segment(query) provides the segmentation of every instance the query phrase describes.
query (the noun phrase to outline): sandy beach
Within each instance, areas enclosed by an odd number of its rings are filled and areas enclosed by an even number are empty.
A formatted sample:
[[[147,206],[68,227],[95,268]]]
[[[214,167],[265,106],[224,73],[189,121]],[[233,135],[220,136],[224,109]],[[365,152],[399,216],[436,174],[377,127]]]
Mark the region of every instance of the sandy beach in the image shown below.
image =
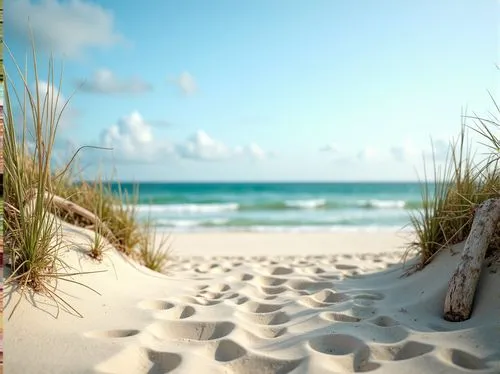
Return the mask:
[[[59,280],[59,295],[81,314],[82,318],[47,297],[30,295],[21,301],[10,321],[6,324],[5,369],[7,373],[228,373],[339,373],[362,372],[385,373],[500,373],[500,299],[497,291],[500,286],[500,279],[493,268],[485,269],[476,298],[472,317],[465,322],[451,323],[442,319],[443,302],[449,280],[460,256],[444,251],[425,269],[407,277],[403,276],[412,261],[403,266],[399,261],[409,237],[399,233],[258,234],[248,233],[176,234],[173,238],[173,256],[166,276],[136,265],[110,247],[102,263],[97,263],[85,255],[92,232],[64,224],[65,247],[60,249],[62,257],[73,269],[68,272],[101,272],[71,277],[96,291],[101,295],[77,284]],[[20,296],[7,288],[5,316],[9,315]]]
[[[0,374],[326,374],[363,373],[386,374],[500,374],[500,102],[498,96],[498,8],[490,2],[338,2],[218,1],[157,1],[142,7],[134,1],[66,0],[13,0],[0,7],[0,35],[5,11],[5,64],[0,71],[0,181],[4,280],[0,330]]]

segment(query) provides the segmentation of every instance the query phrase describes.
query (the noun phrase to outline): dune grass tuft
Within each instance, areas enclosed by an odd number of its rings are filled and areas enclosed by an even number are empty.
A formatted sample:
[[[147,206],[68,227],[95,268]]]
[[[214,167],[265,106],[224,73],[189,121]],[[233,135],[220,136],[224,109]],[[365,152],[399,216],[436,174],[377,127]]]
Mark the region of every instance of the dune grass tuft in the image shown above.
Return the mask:
[[[54,71],[54,62],[51,57],[48,64],[47,84],[43,86],[39,78],[36,51],[33,43],[32,50],[34,89],[30,88],[27,71],[23,72],[11,54],[21,82],[22,90],[18,90],[9,74],[5,74],[4,90],[6,107],[5,112],[4,157],[5,161],[4,220],[6,252],[10,274],[6,282],[22,288],[44,293],[78,313],[56,293],[57,283],[53,280],[65,280],[83,285],[70,279],[74,275],[83,273],[71,273],[68,266],[62,260],[59,252],[63,245],[60,219],[75,225],[93,229],[95,234],[89,245],[89,256],[98,260],[102,259],[107,241],[124,254],[140,259],[143,264],[157,271],[164,269],[169,251],[163,251],[165,246],[162,241],[157,247],[156,238],[151,238],[152,230],[151,222],[143,223],[138,218],[135,206],[138,200],[138,189],[130,196],[122,191],[120,186],[118,195],[113,193],[110,183],[103,183],[102,177],[90,182],[83,180],[75,162],[75,156],[83,147],[79,149],[61,170],[54,170],[52,159],[56,136],[62,114],[68,103],[61,104],[59,95],[63,74],[56,78]],[[55,202],[56,198],[68,202],[67,206],[78,206],[90,214],[82,214],[76,209],[65,209]],[[13,108],[21,110],[21,118],[14,114]]]
[[[22,95],[15,87],[9,75],[5,73],[4,92],[5,96],[4,145],[4,172],[5,176],[4,197],[5,250],[10,270],[6,283],[14,284],[22,289],[23,294],[28,289],[48,294],[58,305],[62,304],[81,316],[75,309],[56,293],[53,280],[61,280],[81,284],[70,279],[73,274],[67,271],[69,267],[60,259],[59,252],[63,245],[59,221],[50,212],[53,202],[50,192],[52,183],[51,159],[60,118],[66,104],[59,110],[59,95],[49,88],[56,86],[53,59],[49,59],[46,89],[43,93],[38,74],[34,45],[32,51],[35,86],[31,91],[27,78],[16,63],[17,70],[22,82]],[[13,108],[10,87],[22,114],[22,120],[18,121],[14,119]],[[9,316],[13,314],[22,298],[22,294]],[[59,88],[62,82],[62,74],[58,80]],[[32,142],[27,141],[31,135]]]
[[[465,240],[470,232],[476,208],[484,201],[491,198],[500,198],[500,170],[499,166],[500,144],[498,132],[500,125],[496,117],[485,119],[476,115],[472,117],[463,116],[464,121],[460,135],[457,141],[451,143],[447,159],[444,163],[444,167],[440,168],[435,158],[433,162],[434,170],[433,181],[429,180],[427,174],[422,185],[423,210],[411,213],[411,223],[416,233],[417,240],[409,248],[407,254],[413,249],[417,250],[420,257],[420,269],[428,264],[440,250]],[[483,159],[478,162],[469,142],[468,129],[478,132],[486,142],[479,142],[489,150],[482,155]],[[498,258],[500,253],[500,226],[497,234],[489,247],[487,256]],[[473,125],[467,125],[466,121],[474,121]],[[500,114],[500,109],[496,107]]]
[[[163,236],[159,237],[154,224],[152,220],[149,218],[145,225],[145,233],[141,238],[141,242],[139,246],[138,259],[144,266],[154,271],[161,272],[163,271],[170,257],[171,252],[170,237],[168,236]]]

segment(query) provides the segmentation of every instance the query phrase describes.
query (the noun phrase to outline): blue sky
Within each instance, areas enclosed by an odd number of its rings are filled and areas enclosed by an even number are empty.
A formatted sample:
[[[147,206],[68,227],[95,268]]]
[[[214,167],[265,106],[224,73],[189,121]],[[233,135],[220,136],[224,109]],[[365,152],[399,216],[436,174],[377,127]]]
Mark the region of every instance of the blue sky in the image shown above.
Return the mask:
[[[52,51],[58,62],[64,61],[64,81],[60,91],[64,99],[77,89],[63,118],[59,141],[60,147],[90,145],[109,146],[113,151],[87,151],[81,161],[90,177],[98,169],[108,173],[113,169],[122,180],[414,180],[423,154],[429,154],[430,136],[435,140],[438,153],[442,153],[448,140],[459,131],[463,106],[482,114],[493,108],[487,90],[494,94],[498,73],[494,65],[498,60],[498,4],[494,1],[302,1],[295,0],[217,1],[148,1],[148,6],[138,6],[137,1],[31,0],[13,0],[5,3],[5,40],[21,64],[29,47],[26,33],[29,18],[42,60]],[[12,63],[6,58],[7,72],[15,76]]]

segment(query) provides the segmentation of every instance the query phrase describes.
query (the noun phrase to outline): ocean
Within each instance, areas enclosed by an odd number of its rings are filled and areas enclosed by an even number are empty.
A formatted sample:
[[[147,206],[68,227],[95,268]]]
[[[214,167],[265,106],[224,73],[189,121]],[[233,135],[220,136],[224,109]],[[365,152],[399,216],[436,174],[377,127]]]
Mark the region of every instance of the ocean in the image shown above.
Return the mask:
[[[408,229],[410,221],[409,216],[410,211],[421,208],[421,186],[417,183],[365,183],[141,183],[137,184],[125,183],[120,184],[122,190],[132,193],[136,187],[139,192],[139,201],[136,208],[141,218],[152,217],[159,229],[173,232],[186,231],[322,231],[349,230],[385,230]],[[112,188],[116,193],[120,186],[113,183]]]

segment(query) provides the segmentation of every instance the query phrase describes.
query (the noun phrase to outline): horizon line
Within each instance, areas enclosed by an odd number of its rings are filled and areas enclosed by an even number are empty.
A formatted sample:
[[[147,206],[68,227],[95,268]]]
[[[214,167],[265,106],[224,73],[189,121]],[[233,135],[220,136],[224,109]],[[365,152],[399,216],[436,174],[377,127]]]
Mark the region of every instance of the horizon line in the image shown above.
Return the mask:
[[[418,183],[435,182],[432,180],[323,180],[325,181],[319,180],[101,180],[105,183],[125,183],[129,184],[138,183],[163,184],[242,184],[248,184],[252,183],[259,184],[267,184],[271,183],[282,184],[295,184],[293,183],[311,184],[352,183],[395,183],[393,184],[402,183]],[[86,179],[85,182],[93,181],[91,179]]]

